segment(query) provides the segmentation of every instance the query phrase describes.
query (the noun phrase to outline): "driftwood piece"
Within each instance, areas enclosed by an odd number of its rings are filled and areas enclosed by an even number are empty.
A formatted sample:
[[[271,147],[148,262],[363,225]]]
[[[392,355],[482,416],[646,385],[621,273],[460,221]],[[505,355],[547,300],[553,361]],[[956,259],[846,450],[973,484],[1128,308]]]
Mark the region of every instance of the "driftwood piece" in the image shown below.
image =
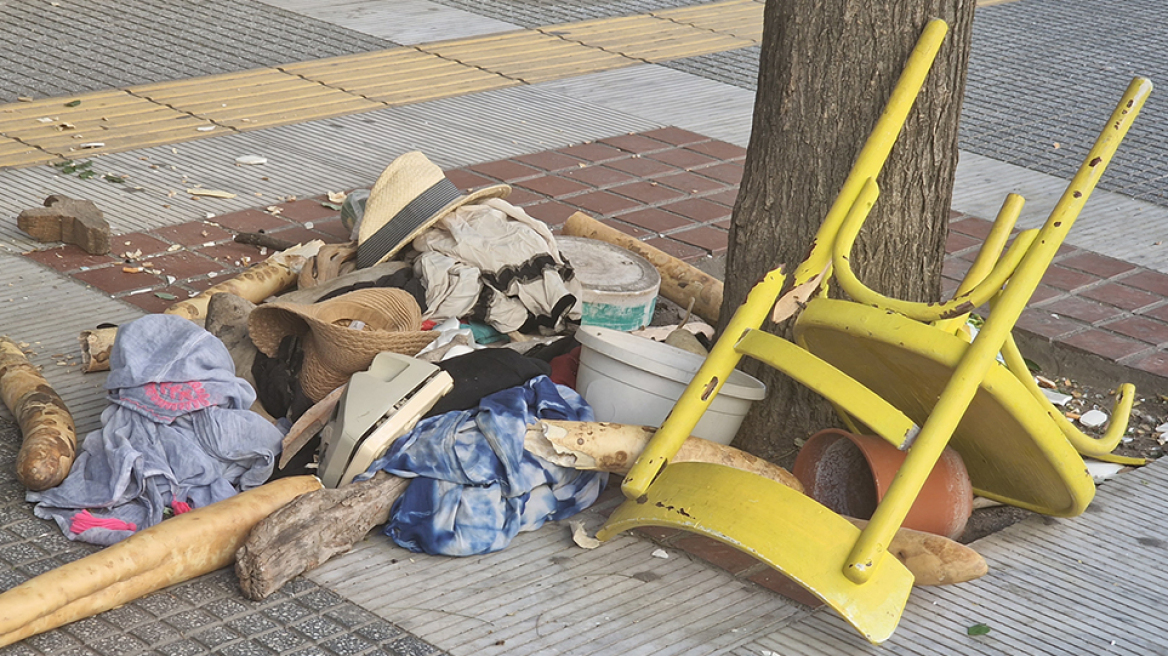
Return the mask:
[[[914,586],[933,586],[959,583],[979,578],[988,572],[988,566],[983,557],[971,548],[942,536],[900,527],[889,544],[888,552],[897,557],[914,576]],[[849,522],[862,529],[869,523],[865,520],[848,517]]]
[[[253,600],[263,599],[303,572],[313,569],[337,554],[347,551],[374,527],[387,522],[391,506],[407,487],[409,480],[378,472],[372,479],[333,489],[322,489],[302,496],[260,522],[236,554],[235,570],[244,595]]]
[[[293,286],[305,261],[316,254],[324,242],[316,240],[273,255],[266,260],[251,266],[236,277],[213,286],[194,297],[175,303],[163,312],[179,316],[204,326],[210,300],[215,294],[230,293],[253,303],[258,303]],[[81,346],[83,371],[89,373],[109,370],[109,353],[116,337],[117,328],[99,328],[80,332],[79,339]]]
[[[106,371],[110,369],[109,357],[117,332],[117,327],[107,327],[81,331],[79,338],[83,371],[87,373]]]
[[[297,285],[298,289],[306,289],[314,287],[356,270],[357,246],[355,242],[341,244],[325,244],[315,256],[306,262],[300,273]]]
[[[657,429],[651,427],[607,422],[583,422],[545,420],[529,427],[525,436],[525,449],[544,459],[559,465],[579,469],[604,471],[620,474],[626,474]],[[671,462],[705,462],[722,464],[765,477],[802,492],[804,487],[795,476],[781,467],[733,447],[690,436],[685,441]]]
[[[293,247],[295,243],[272,236],[264,233],[245,232],[234,235],[233,242],[281,251]]]
[[[22,484],[30,490],[41,491],[58,485],[70,471],[76,453],[77,443],[74,422],[70,412],[61,398],[21,350],[19,345],[6,337],[0,337],[0,397],[16,418],[23,437],[22,445],[17,457],[16,475]]]
[[[314,256],[324,244],[318,239],[283,251],[249,267],[235,277],[213,286],[193,297],[176,303],[166,309],[164,313],[183,317],[202,325],[204,321],[210,298],[217,293],[231,293],[255,303],[293,287],[305,262]]]
[[[256,523],[297,496],[321,487],[319,481],[308,475],[277,480],[214,504],[179,515],[135,534],[119,543],[40,575],[0,595],[0,645],[7,645],[36,634],[118,607],[152,592],[227,566]]]
[[[723,283],[693,266],[620,231],[610,227],[578,211],[568,218],[562,229],[562,234],[601,240],[624,248],[645,258],[659,271],[661,278],[660,294],[685,308],[693,298],[693,313],[716,325],[720,314],[723,294]]]

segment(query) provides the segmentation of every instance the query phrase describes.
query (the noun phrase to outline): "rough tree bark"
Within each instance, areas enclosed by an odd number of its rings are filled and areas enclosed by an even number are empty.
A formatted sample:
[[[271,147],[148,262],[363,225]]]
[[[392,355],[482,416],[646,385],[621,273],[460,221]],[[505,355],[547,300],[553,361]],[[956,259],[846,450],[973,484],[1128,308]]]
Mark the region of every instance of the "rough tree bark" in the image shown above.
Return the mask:
[[[918,301],[937,299],[957,153],[957,126],[964,89],[975,0],[790,0],[766,3],[757,97],[745,170],[731,225],[722,326],[763,273],[784,262],[791,272],[806,255],[814,235],[886,101],[927,19],[938,16],[949,23],[950,31],[903,131],[879,180],[882,194],[855,247],[851,261],[862,281],[885,294]],[[734,444],[759,456],[789,465],[796,450],[794,440],[838,423],[825,401],[757,362],[745,362],[743,368],[762,379],[770,389],[767,401],[754,404]]]

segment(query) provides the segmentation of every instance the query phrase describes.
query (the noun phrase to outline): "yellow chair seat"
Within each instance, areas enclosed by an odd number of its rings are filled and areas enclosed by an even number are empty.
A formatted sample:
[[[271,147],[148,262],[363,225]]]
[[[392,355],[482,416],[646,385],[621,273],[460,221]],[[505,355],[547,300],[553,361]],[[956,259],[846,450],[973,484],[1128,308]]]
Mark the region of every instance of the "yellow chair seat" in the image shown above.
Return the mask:
[[[697,462],[678,462],[665,467],[641,499],[624,501],[596,536],[603,541],[625,530],[647,525],[677,528],[707,536],[748,554],[778,570],[820,598],[874,644],[889,638],[899,622],[914,578],[896,558],[889,558],[866,583],[856,584],[844,574],[844,564],[861,531],[845,519],[800,492],[766,478],[723,465]]]
[[[1095,487],[1083,461],[1059,428],[1025,387],[1005,366],[992,365],[949,442],[962,456],[977,494],[1041,513],[1062,517],[1080,515],[1094,496]],[[923,425],[969,344],[957,337],[936,328],[887,311],[847,301],[819,298],[812,300],[795,323],[795,338],[802,346],[842,371]]]

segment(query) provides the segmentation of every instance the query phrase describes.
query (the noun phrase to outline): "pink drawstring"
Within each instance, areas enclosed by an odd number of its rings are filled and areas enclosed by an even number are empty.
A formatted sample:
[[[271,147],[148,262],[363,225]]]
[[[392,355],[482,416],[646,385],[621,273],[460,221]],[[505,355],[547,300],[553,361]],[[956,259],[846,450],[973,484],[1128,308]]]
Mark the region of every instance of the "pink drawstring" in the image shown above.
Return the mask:
[[[172,508],[175,515],[183,514],[192,510],[191,506],[187,503],[182,501],[174,500],[172,503]]]
[[[83,510],[75,515],[72,519],[70,529],[74,534],[79,534],[91,528],[104,528],[114,530],[123,530],[136,531],[137,527],[135,524],[114,518],[101,518],[95,517],[87,510]]]

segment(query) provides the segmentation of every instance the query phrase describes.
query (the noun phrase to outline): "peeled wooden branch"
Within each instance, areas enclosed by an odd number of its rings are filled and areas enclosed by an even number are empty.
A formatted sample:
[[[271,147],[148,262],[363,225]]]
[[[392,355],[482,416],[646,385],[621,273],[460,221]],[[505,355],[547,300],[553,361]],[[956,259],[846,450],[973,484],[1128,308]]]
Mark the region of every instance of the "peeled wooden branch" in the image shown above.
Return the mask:
[[[320,489],[297,499],[258,524],[236,555],[235,569],[244,595],[253,600],[263,599],[303,572],[316,568],[338,553],[346,552],[375,526],[388,522],[390,509],[395,500],[406,490],[409,480],[379,472],[372,479],[333,489]]]
[[[257,304],[270,296],[276,295],[294,286],[305,262],[316,255],[324,243],[318,239],[275,254],[263,261],[251,266],[235,277],[210,287],[194,297],[178,302],[166,309],[163,313],[181,316],[197,323],[204,321],[210,297],[217,293],[230,293]]]
[[[221,568],[231,563],[235,553],[257,522],[300,495],[319,488],[321,484],[314,477],[304,476],[280,479],[214,504],[171,518],[100,551],[36,577],[0,595],[0,647],[28,637],[117,607],[155,591]]]
[[[657,429],[651,427],[605,422],[581,422],[544,420],[537,424],[529,427],[525,436],[525,449],[554,464],[577,469],[605,471],[620,474],[626,474]],[[804,487],[795,476],[779,466],[735,448],[695,437],[688,437],[671,462],[703,462],[721,464],[760,475],[802,492]]]
[[[686,308],[692,298],[694,302],[693,313],[716,325],[720,314],[723,294],[723,283],[715,278],[684,262],[637,239],[608,226],[582,213],[578,212],[569,217],[562,229],[563,234],[600,240],[620,246],[645,258],[659,271],[661,278],[660,294]]]
[[[70,471],[76,452],[77,444],[74,421],[64,402],[37,369],[27,358],[16,343],[6,337],[0,337],[0,397],[15,417],[23,437],[22,445],[17,457],[16,475],[22,484],[30,490],[41,491],[58,485]]]
[[[914,586],[933,586],[959,583],[979,578],[988,572],[988,565],[980,555],[971,548],[939,535],[909,529],[901,527],[889,544],[888,552],[897,557],[914,575]],[[862,529],[869,523],[863,519],[846,518],[857,527]]]
[[[176,303],[166,309],[163,313],[177,315],[203,325],[211,297],[218,293],[231,293],[255,304],[295,286],[301,269],[307,259],[313,257],[323,244],[319,239],[273,255],[267,259],[250,267],[235,277],[210,287],[194,297]],[[116,336],[117,328],[101,328],[93,330],[82,331],[79,336],[82,354],[82,369],[88,373],[109,370],[109,353]]]

